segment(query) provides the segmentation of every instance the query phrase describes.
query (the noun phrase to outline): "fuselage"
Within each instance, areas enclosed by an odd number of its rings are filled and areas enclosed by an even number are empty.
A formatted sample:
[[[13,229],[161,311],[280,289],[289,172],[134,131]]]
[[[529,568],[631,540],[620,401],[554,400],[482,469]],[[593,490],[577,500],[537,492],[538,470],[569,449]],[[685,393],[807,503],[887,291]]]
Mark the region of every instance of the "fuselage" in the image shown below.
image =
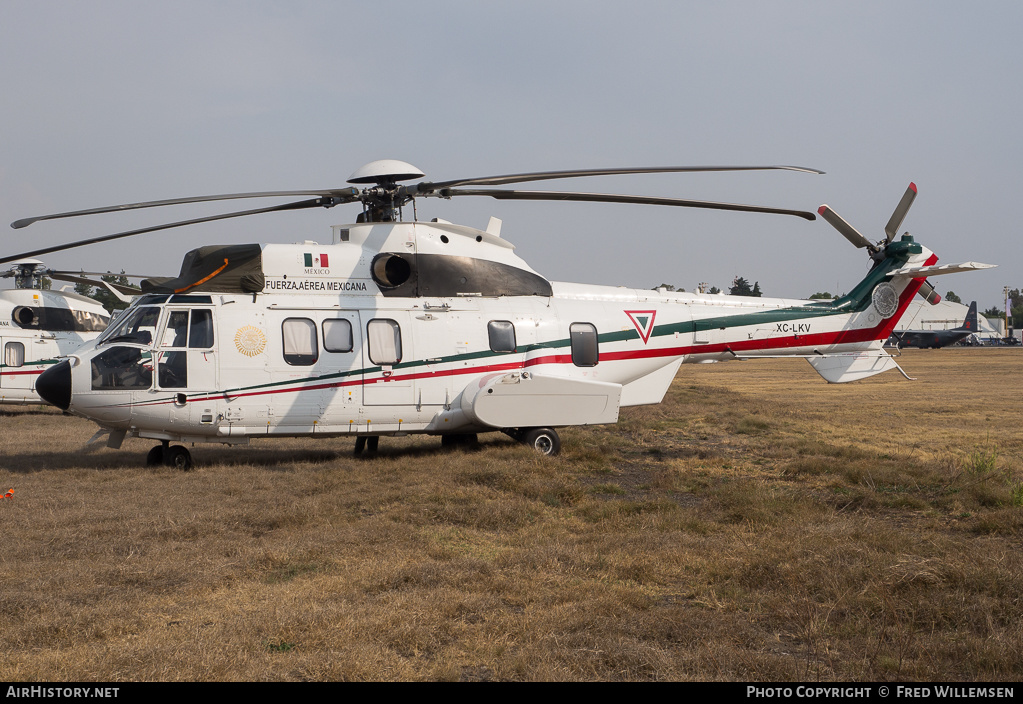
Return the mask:
[[[180,277],[151,286],[100,338],[74,353],[66,366],[48,373],[48,399],[117,433],[163,440],[243,443],[257,436],[442,434],[615,422],[621,407],[660,402],[681,364],[775,355],[829,358],[879,349],[919,286],[919,280],[888,283],[885,268],[934,262],[930,252],[909,240],[886,265],[876,267],[850,295],[833,303],[781,299],[732,297],[549,282],[515,255],[512,246],[493,233],[444,223],[379,223],[338,227],[334,244],[267,245],[249,252],[211,248],[189,257]]]

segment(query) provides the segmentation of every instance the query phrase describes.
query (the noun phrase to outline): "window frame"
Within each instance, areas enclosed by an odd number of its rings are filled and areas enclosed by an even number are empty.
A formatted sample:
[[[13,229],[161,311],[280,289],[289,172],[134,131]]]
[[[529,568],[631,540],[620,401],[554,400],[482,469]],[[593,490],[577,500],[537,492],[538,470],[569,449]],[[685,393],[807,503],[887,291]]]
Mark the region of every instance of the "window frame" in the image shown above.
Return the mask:
[[[488,340],[491,351],[497,353],[515,353],[517,350],[517,336],[515,326],[511,321],[503,320],[492,320],[488,322]],[[497,325],[507,325],[510,330],[511,336],[511,349],[499,348],[495,345],[495,334],[506,334],[506,331],[500,331]]]
[[[599,363],[599,336],[595,325],[587,322],[575,322],[570,325],[569,332],[572,363],[579,367],[596,367]],[[589,340],[592,334],[592,344]],[[592,345],[592,351],[588,348]]]
[[[396,320],[389,318],[375,318],[367,321],[367,330],[366,339],[367,355],[371,363],[380,366],[392,366],[400,363],[403,355],[401,326]],[[395,358],[388,361],[378,361],[375,357],[374,342],[373,344],[374,334],[370,329],[376,324],[381,324],[381,323],[393,325],[395,346]]]
[[[281,324],[282,340],[282,354],[285,362],[291,366],[313,366],[319,359],[319,336],[318,327],[312,319],[304,317],[290,317],[284,319]],[[302,323],[312,334],[312,355],[299,352],[289,352],[289,340],[294,342],[299,340],[293,335],[289,337],[288,328],[290,323]]]
[[[4,350],[3,366],[11,368],[18,368],[24,366],[26,359],[26,348],[23,342],[15,340],[10,340],[5,343]],[[20,346],[20,359],[17,351]],[[12,355],[14,359],[12,363]]]
[[[351,320],[347,318],[326,318],[321,323],[321,329],[323,342],[322,343],[324,351],[330,353],[350,353],[354,351],[355,342],[354,333],[354,327]],[[339,323],[347,324],[348,332],[348,349],[333,349],[328,346],[329,335],[327,329],[329,323],[331,327]]]

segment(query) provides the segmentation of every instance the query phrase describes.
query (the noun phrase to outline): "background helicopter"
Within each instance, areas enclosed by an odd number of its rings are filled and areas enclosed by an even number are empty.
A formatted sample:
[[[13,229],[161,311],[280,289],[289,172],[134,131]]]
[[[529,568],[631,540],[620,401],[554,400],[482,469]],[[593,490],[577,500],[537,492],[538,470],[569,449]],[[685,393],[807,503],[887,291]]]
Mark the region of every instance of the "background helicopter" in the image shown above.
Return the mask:
[[[456,443],[485,431],[503,431],[547,455],[559,452],[559,426],[616,422],[621,406],[659,403],[682,363],[781,356],[806,358],[828,382],[848,382],[898,367],[881,346],[928,275],[987,268],[979,263],[935,267],[936,256],[908,235],[893,239],[917,192],[911,183],[878,244],[871,243],[825,205],[818,211],[856,246],[868,248],[872,264],[866,279],[834,303],[762,298],[743,299],[550,282],[516,255],[494,219],[485,230],[415,218],[416,197],[486,196],[503,199],[653,204],[788,215],[814,221],[812,212],[738,204],[598,193],[506,190],[491,187],[540,180],[621,174],[778,169],[822,173],[799,167],[667,167],[541,172],[401,185],[424,174],[406,162],[387,160],[369,163],[349,177],[350,188],[228,194],[145,202],[23,219],[12,224],[20,228],[41,220],[195,202],[278,196],[316,196],[307,200],[159,225],[36,250],[20,258],[179,226],[260,213],[360,203],[363,210],[352,225],[335,226],[333,243],[209,246],[186,254],[179,277],[142,281],[143,294],[101,337],[42,375],[36,388],[49,403],[94,420],[111,433],[107,446],[118,447],[127,435],[159,439],[147,461],[190,467],[190,452],[174,442],[247,443],[252,436],[355,436],[357,453],[383,435],[434,434]],[[402,219],[411,204],[412,220]]]
[[[86,342],[94,340],[109,324],[112,315],[96,300],[74,292],[49,288],[43,285],[47,279],[105,288],[124,303],[130,303],[130,297],[139,293],[139,289],[87,277],[103,275],[96,272],[60,271],[46,268],[41,260],[23,259],[11,263],[9,270],[0,274],[0,278],[14,278],[14,288],[0,291],[0,404],[41,403],[41,399],[35,391],[36,378],[60,357],[65,357]]]

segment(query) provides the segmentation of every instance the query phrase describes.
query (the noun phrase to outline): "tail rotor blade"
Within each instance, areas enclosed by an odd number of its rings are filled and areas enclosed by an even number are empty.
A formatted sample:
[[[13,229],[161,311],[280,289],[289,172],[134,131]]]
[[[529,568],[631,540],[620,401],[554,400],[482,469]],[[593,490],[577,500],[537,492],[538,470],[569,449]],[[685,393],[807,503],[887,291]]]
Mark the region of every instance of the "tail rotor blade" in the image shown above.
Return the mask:
[[[851,242],[855,246],[859,248],[867,248],[872,251],[876,249],[874,245],[865,237],[827,205],[821,205],[817,212],[830,224]]]
[[[917,194],[917,188],[915,184],[911,182],[885,228],[888,243],[892,242]]]

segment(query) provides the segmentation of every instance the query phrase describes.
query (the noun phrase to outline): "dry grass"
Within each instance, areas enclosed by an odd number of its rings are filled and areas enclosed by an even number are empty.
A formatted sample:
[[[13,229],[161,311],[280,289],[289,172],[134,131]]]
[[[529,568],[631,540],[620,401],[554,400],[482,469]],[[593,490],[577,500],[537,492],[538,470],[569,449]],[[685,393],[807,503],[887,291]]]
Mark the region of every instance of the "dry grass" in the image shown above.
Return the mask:
[[[350,440],[259,440],[245,449],[194,448],[197,468],[189,473],[141,467],[150,442],[130,441],[122,451],[82,452],[93,425],[43,409],[0,410],[0,494],[13,487],[15,498],[0,501],[0,681],[252,680],[1015,680],[1023,669],[1020,587],[1023,583],[1020,396],[1023,355],[1015,350],[909,351],[900,361],[916,382],[891,374],[849,386],[827,386],[804,362],[770,360],[683,368],[663,405],[625,411],[618,426],[566,429],[562,457],[543,460],[499,435],[486,436],[479,451],[442,451],[436,438],[383,439],[378,458],[353,459]]]

